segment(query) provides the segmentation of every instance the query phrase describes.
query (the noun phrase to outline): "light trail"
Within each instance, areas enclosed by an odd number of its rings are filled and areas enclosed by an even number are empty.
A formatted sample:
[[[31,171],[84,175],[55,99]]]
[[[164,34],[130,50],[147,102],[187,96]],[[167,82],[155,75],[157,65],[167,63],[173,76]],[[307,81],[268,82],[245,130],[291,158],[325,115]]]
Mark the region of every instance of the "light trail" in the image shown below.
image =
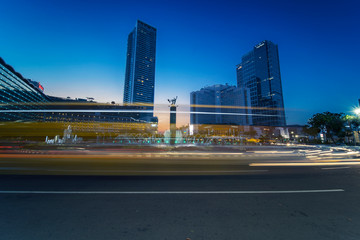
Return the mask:
[[[290,166],[322,166],[341,165],[360,165],[360,162],[301,162],[293,163],[285,162],[281,163],[280,162],[276,163],[250,163],[249,166],[258,167],[270,167],[275,166],[273,167],[285,166],[283,167]]]
[[[140,174],[147,173],[157,174],[162,173],[190,173],[205,174],[212,173],[210,174],[218,173],[216,174],[229,173],[262,173],[270,171],[268,170],[212,170],[214,171],[208,170],[105,170],[83,169],[78,169],[80,170],[72,169],[60,169],[40,168],[36,168],[14,167],[0,167],[0,171],[3,170],[12,170],[31,171],[35,171],[58,172],[62,172],[95,173],[130,173],[135,174],[142,173]]]
[[[126,195],[135,194],[192,194],[283,194],[306,193],[323,193],[340,192],[344,192],[344,189],[322,189],[318,190],[302,190],[268,191],[14,191],[0,191],[0,194],[128,194]]]
[[[327,168],[320,168],[323,170],[329,170],[342,169],[347,169],[351,167],[329,167]]]
[[[52,154],[1,154],[1,158],[44,158],[42,159],[51,158],[107,158],[114,158],[125,157],[144,158],[163,157],[172,156],[170,157],[195,156],[236,156],[245,155],[242,153],[174,153],[170,152],[166,153],[114,153],[108,153],[104,152],[104,154],[60,154],[56,155]]]
[[[144,103],[128,104],[124,105],[118,104],[100,103],[96,102],[74,102],[76,103],[68,102],[42,102],[40,105],[43,106],[86,106],[95,107],[99,106],[120,107],[157,107],[168,106],[168,104],[158,104]],[[237,106],[225,105],[214,105],[186,104],[179,104],[179,107],[183,107],[206,108],[214,108],[218,109],[222,108],[227,109],[239,109],[260,110],[267,110],[284,111],[284,108],[280,108],[258,107]],[[10,107],[13,106],[28,106],[39,105],[39,104],[39,102],[26,102],[22,103],[4,103],[0,104],[0,106]]]
[[[125,113],[151,113],[156,112],[157,114],[162,113],[166,113],[167,115],[170,111],[165,111],[143,110],[95,110],[81,109],[77,110],[73,109],[63,110],[53,109],[55,110],[43,109],[35,109],[33,110],[0,110],[0,113],[72,113]],[[177,114],[195,114],[216,115],[232,115],[241,116],[245,115],[258,116],[278,116],[275,114],[276,115],[264,114],[258,114],[236,113],[229,113],[207,112],[201,112],[181,111],[177,111]]]

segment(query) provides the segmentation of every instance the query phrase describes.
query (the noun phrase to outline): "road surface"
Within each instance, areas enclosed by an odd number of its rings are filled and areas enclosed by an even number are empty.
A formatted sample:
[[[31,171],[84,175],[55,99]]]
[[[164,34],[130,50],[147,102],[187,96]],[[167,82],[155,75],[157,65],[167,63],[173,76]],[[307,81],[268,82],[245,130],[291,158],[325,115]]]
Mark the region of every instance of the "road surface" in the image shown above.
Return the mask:
[[[356,165],[338,165],[334,166],[270,166],[261,168],[264,172],[235,174],[231,175],[194,176],[58,176],[0,175],[0,225],[1,239],[37,239],[122,239],[136,240],[151,239],[184,240],[188,237],[192,240],[247,239],[360,239],[360,168]]]

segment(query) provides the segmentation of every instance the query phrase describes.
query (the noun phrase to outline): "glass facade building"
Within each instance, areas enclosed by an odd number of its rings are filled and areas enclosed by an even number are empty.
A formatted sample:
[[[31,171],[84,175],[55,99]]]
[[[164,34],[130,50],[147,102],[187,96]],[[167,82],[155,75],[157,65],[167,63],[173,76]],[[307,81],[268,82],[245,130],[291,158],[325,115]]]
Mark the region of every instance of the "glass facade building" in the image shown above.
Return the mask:
[[[124,104],[149,104],[151,110],[153,109],[155,80],[155,66],[156,44],[156,28],[138,20],[135,28],[128,36],[126,68],[124,90],[124,96],[123,100]]]
[[[281,78],[279,61],[278,46],[270,41],[265,40],[254,47],[252,51],[246,54],[242,58],[242,62],[237,67],[237,83],[239,88],[245,88],[249,89],[250,99],[250,104],[252,108],[252,117],[253,125],[262,126],[285,126],[286,124]]]
[[[8,121],[25,120],[23,121],[41,120],[44,118],[43,114],[28,112],[21,112],[21,110],[39,110],[46,109],[46,106],[49,101],[48,97],[39,89],[33,86],[31,80],[24,78],[21,74],[16,72],[10,65],[6,64],[4,60],[0,58],[0,121]]]
[[[252,110],[245,107],[248,100],[247,97],[247,89],[241,89],[234,86],[218,84],[203,88],[198,91],[191,92],[190,97],[190,102],[191,104],[190,109],[191,113],[190,118],[190,123],[195,125],[200,124],[219,124],[230,125],[228,124],[237,125],[251,125],[251,111]]]
[[[85,99],[79,99],[75,100],[45,95],[43,92],[43,87],[37,82],[25,78],[19,73],[14,70],[10,65],[6,64],[4,60],[0,58],[0,121],[33,121],[56,122],[106,122],[113,123],[117,122],[128,123],[146,123],[143,120],[148,113],[146,106],[124,106],[112,104],[102,104],[94,102],[89,102]],[[150,121],[157,122],[157,119],[152,118]]]

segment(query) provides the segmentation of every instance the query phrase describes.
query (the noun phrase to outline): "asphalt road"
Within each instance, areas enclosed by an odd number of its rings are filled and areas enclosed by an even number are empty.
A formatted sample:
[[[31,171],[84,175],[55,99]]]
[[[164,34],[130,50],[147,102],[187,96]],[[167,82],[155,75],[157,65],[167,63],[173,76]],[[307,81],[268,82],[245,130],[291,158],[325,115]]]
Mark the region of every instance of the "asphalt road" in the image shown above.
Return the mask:
[[[188,237],[192,240],[233,239],[360,239],[360,168],[356,166],[320,167],[301,167],[271,168],[265,173],[217,176],[44,176],[0,175],[0,239],[87,239],[153,239],[184,240]]]

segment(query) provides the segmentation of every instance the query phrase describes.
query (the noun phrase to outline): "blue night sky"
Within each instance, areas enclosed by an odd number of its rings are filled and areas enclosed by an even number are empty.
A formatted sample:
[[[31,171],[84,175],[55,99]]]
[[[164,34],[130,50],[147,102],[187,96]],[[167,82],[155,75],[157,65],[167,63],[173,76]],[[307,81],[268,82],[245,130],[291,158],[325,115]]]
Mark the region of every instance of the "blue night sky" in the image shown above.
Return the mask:
[[[250,51],[254,45],[266,39],[278,44],[279,50],[284,99],[288,124],[304,124],[308,118],[317,112],[329,111],[349,113],[360,98],[359,89],[360,21],[360,4],[356,1],[307,1],[240,1],[119,1],[33,0],[1,1],[1,35],[0,56],[25,77],[38,81],[44,86],[46,94],[65,97],[94,97],[97,101],[122,103],[125,68],[127,35],[134,28],[137,18],[157,28],[157,44],[155,104],[167,104],[167,99],[179,95],[179,104],[189,104],[190,92],[205,86],[221,83],[236,84],[236,76],[235,65],[241,62],[241,56]]]

